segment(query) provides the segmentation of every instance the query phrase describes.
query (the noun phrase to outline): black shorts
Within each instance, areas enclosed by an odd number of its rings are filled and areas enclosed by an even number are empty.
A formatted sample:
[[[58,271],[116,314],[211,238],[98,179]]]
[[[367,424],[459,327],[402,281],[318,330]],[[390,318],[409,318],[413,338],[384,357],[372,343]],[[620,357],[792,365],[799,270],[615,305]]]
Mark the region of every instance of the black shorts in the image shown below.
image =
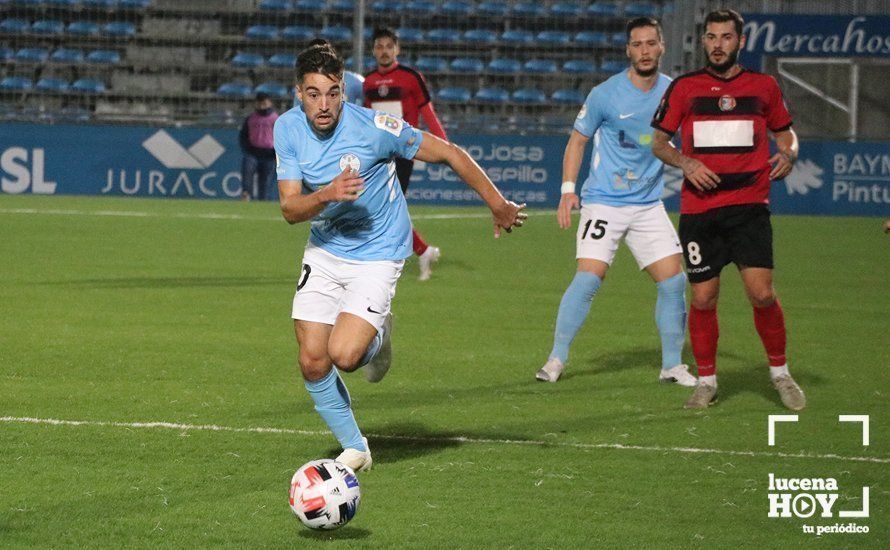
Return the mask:
[[[682,244],[688,278],[691,283],[703,282],[718,276],[723,267],[730,263],[735,263],[739,269],[744,267],[773,268],[772,233],[769,208],[764,203],[726,206],[698,214],[681,214],[679,224],[679,234]]]
[[[413,172],[414,161],[412,160],[401,158],[395,158],[396,166],[396,172],[403,194],[406,194],[408,188],[410,183],[410,179]]]

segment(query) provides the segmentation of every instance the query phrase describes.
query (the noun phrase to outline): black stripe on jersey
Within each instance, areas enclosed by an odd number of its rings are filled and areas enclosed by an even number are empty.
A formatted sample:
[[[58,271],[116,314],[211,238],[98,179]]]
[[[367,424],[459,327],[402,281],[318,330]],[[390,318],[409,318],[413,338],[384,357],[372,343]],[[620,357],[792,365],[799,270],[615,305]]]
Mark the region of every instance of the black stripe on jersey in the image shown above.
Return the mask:
[[[740,189],[754,185],[757,181],[757,177],[760,171],[750,171],[752,172],[732,173],[719,173],[717,174],[720,179],[720,182],[717,187],[718,191],[724,191]]]
[[[790,123],[786,125],[776,129],[769,128],[771,132],[776,133],[782,132],[788,130],[792,127],[793,123]]]
[[[670,97],[676,84],[683,79],[701,74],[704,70],[699,70],[688,73],[679,76],[670,83],[663,96],[655,113],[651,122],[652,127],[664,132],[672,137],[675,133],[675,131],[670,131],[662,127],[661,123],[666,115],[670,102]]]
[[[693,146],[693,154],[738,154],[751,152],[755,150],[755,146],[735,146],[713,147],[697,147]]]
[[[388,88],[386,96],[382,96],[379,92],[379,86],[371,89],[365,94],[365,98],[370,101],[401,101],[403,98],[402,89],[399,87],[386,87]]]
[[[744,96],[734,98],[736,103],[735,107],[730,110],[723,111],[720,107],[721,97],[717,96],[708,96],[706,97],[696,97],[692,99],[692,113],[696,115],[721,116],[752,115],[764,116],[765,110],[765,105],[759,97],[753,96]]]
[[[424,97],[424,102],[418,105],[418,109],[423,107],[431,101],[431,95],[426,85],[425,80],[421,74],[416,70],[410,67],[400,64],[398,68],[406,71],[413,75],[417,79],[419,87]]]

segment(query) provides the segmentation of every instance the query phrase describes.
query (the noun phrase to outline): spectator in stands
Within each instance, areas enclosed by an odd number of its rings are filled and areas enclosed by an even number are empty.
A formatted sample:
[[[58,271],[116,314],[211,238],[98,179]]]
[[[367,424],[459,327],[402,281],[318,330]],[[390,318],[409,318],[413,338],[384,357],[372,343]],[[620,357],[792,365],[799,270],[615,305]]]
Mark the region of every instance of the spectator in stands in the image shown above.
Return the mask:
[[[255,111],[246,118],[240,130],[239,139],[240,146],[243,153],[242,168],[242,200],[247,201],[252,199],[265,200],[267,190],[272,184],[275,173],[275,155],[273,139],[273,127],[279,115],[275,108],[269,95],[261,92],[256,95],[255,102]]]

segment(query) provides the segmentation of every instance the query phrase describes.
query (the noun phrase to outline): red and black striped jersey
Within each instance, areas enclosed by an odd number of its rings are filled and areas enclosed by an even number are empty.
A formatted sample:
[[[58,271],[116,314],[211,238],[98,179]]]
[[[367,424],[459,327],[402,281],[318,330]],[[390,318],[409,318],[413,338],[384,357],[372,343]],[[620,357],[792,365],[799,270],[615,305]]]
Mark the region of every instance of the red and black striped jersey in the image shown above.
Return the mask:
[[[401,118],[413,127],[417,127],[421,109],[431,101],[431,97],[423,76],[417,70],[399,64],[393,69],[384,73],[376,70],[366,75],[363,87],[365,106],[377,110],[383,111]]]
[[[770,186],[769,141],[768,131],[779,132],[791,127],[792,121],[777,82],[772,76],[743,69],[740,73],[726,80],[706,70],[700,70],[685,74],[675,79],[665,93],[651,125],[673,136],[681,128],[682,154],[699,160],[719,176],[721,181],[716,190],[700,192],[685,179],[681,194],[681,213],[698,213],[725,206],[741,204],[768,203]]]

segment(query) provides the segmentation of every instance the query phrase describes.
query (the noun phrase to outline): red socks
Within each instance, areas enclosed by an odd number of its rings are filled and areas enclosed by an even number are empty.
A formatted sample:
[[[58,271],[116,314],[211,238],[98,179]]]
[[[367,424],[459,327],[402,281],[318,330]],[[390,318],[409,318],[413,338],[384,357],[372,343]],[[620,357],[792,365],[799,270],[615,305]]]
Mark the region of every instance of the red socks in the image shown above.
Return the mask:
[[[770,367],[779,367],[786,364],[786,332],[783,311],[777,299],[773,304],[767,307],[753,307],[754,323],[767,354]]]
[[[417,231],[412,228],[413,244],[413,250],[416,255],[420,256],[427,250],[428,246],[421,235]]]
[[[698,376],[710,376],[716,374],[716,354],[719,331],[716,309],[701,310],[691,306],[688,319],[690,339],[692,350],[698,369]]]

